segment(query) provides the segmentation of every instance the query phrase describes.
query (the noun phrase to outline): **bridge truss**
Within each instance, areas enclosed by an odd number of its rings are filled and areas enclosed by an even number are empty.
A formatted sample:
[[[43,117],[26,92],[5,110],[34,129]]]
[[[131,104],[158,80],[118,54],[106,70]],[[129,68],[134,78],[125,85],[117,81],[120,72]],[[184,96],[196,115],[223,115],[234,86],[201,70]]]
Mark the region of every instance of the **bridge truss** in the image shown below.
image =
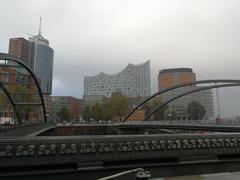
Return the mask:
[[[240,80],[228,79],[215,79],[211,80],[207,80],[195,81],[181,84],[168,88],[161,90],[153,94],[144,100],[140,103],[125,117],[123,121],[127,121],[130,116],[138,109],[144,105],[146,103],[152,99],[169,91],[184,87],[190,86],[194,89],[191,90],[178,95],[179,96],[174,97],[167,101],[162,103],[147,115],[144,120],[146,120],[154,113],[158,110],[162,108],[171,102],[184,96],[197,92],[209,89],[217,88],[226,87],[240,86]],[[198,87],[195,85],[202,84],[211,84],[214,83],[215,85],[203,87]]]
[[[111,125],[103,128],[110,132],[103,135],[86,135],[72,134],[68,136],[56,135],[57,130],[56,124],[47,124],[46,110],[43,96],[40,85],[40,81],[34,74],[29,66],[16,57],[6,54],[0,53],[0,83],[1,93],[0,104],[7,109],[11,105],[12,109],[8,115],[13,112],[12,116],[18,120],[18,123],[23,125],[16,128],[4,129],[0,131],[0,136],[2,136],[0,143],[0,177],[13,177],[27,179],[51,177],[59,179],[74,178],[80,177],[84,179],[96,179],[123,171],[140,167],[150,171],[153,177],[160,177],[223,172],[240,171],[240,127],[229,127],[189,125],[174,125],[148,124],[148,121],[141,124],[132,125],[127,123]],[[212,80],[196,81],[182,84],[156,92],[137,106],[125,119],[125,121],[140,107],[153,98],[166,92],[179,88],[187,86],[193,86],[193,89],[176,96],[164,102],[154,109],[146,118],[147,119],[156,111],[174,100],[189,94],[208,89],[235,86],[240,86],[240,80],[230,80],[216,79]],[[162,129],[200,131],[206,131],[206,134],[158,134],[147,134],[147,130],[153,128]],[[125,131],[129,131],[129,129],[143,129],[144,133],[140,134],[115,134],[112,132]],[[73,132],[77,132],[76,127],[72,126],[63,126],[60,132],[67,133],[71,130]],[[196,84],[215,84],[205,87],[197,87]],[[81,124],[82,129],[94,130],[94,127],[88,127]],[[35,124],[31,124],[34,118],[41,123]],[[122,179],[134,179],[130,176]],[[99,123],[95,127],[100,128]],[[5,96],[8,101],[3,100]],[[43,136],[45,130],[47,135]]]
[[[28,65],[20,59],[14,56],[8,54],[0,53],[0,89],[1,87],[0,96],[0,110],[1,124],[13,125],[14,124],[27,124],[31,123],[42,122],[42,121],[47,122],[46,111],[44,100],[40,85],[41,80],[37,78],[29,65]],[[10,119],[16,120],[12,122],[8,122]]]

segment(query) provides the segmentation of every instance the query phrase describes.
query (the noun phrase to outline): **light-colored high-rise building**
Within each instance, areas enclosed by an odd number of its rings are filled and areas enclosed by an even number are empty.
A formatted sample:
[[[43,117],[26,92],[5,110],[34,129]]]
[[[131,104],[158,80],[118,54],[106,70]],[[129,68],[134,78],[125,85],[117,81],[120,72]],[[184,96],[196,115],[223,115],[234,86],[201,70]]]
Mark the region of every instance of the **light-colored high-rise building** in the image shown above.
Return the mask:
[[[149,96],[151,92],[150,81],[150,61],[138,65],[128,64],[127,67],[117,74],[111,75],[103,73],[102,72],[95,76],[89,77],[84,77],[84,95],[98,95],[103,96],[110,97],[113,92],[120,91],[125,95],[129,97],[139,97],[137,96],[144,97]]]
[[[29,57],[30,65],[33,70],[37,76],[40,80],[42,91],[45,95],[46,94],[50,95],[52,93],[52,89],[53,69],[53,63],[54,51],[49,45],[49,41],[42,36],[40,32],[38,35],[29,38],[30,45],[29,50],[30,48],[30,55]]]
[[[187,109],[188,104],[194,101],[197,101],[204,106],[206,111],[205,116],[204,118],[207,119],[213,117],[214,117],[214,107],[212,90],[204,90],[190,95],[184,96],[170,103],[169,106],[171,108],[175,111],[178,117],[178,119],[184,120],[188,118]],[[159,90],[160,90],[174,86],[184,83],[195,81],[196,81],[196,76],[194,72],[193,72],[191,68],[174,68],[170,69],[166,69],[159,71],[158,80]],[[189,91],[195,88],[203,87],[201,86],[189,86],[187,87],[178,88],[176,89],[165,93],[161,96],[163,102],[168,100],[187,91]]]

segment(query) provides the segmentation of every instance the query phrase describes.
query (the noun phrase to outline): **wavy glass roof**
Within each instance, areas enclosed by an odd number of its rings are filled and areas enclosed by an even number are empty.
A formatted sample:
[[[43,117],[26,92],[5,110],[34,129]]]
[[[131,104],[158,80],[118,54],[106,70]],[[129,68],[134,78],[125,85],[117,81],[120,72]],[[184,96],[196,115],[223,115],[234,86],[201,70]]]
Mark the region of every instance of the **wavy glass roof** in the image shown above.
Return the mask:
[[[115,74],[110,75],[101,72],[95,76],[85,76],[84,79],[84,95],[100,95],[108,97],[110,97],[113,92],[120,91],[125,95],[129,97],[137,97],[139,96],[144,97],[150,95],[151,91],[150,88],[150,61],[147,61],[144,63],[136,65],[132,64],[129,63],[123,70]]]
[[[101,72],[94,76],[84,76],[87,77],[104,77],[102,76],[107,77],[111,77],[118,76],[122,74],[126,74],[124,73],[128,72],[129,69],[133,68],[146,67],[144,66],[149,65],[150,61],[149,60],[145,62],[140,64],[134,64],[130,63],[121,71],[117,73],[113,74],[108,74]]]

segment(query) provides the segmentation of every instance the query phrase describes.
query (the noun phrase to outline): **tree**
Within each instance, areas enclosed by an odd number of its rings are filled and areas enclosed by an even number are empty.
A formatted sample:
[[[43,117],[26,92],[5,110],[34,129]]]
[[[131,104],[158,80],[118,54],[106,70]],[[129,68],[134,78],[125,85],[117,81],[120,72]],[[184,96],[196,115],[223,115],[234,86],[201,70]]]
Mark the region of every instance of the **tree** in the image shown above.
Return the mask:
[[[103,103],[98,102],[94,102],[96,103],[92,106],[92,118],[95,120],[108,120],[112,119],[112,114],[109,107],[111,105],[109,105],[110,103],[106,101],[107,102],[101,102]]]
[[[164,115],[164,119],[169,120],[177,120],[178,118],[177,113],[171,108],[169,108],[165,110]]]
[[[24,85],[14,84],[8,84],[5,88],[10,95],[12,99],[15,104],[20,103],[24,103],[26,104],[16,105],[16,109],[20,118],[21,121],[24,122],[28,121],[29,122],[31,121],[30,117],[30,113],[33,112],[39,112],[40,106],[32,105],[28,103],[39,103],[41,102],[39,96],[38,98],[38,94],[34,94],[28,87]],[[12,106],[9,100],[3,92],[4,91],[1,91],[0,98],[0,106],[2,110],[0,111],[5,112],[10,112],[12,107],[10,106]]]
[[[1,112],[0,116],[4,116],[4,112],[9,111],[9,105],[10,103],[8,99],[3,91],[4,90],[0,90],[0,114]]]
[[[9,103],[8,99],[3,91],[4,90],[0,90],[0,104],[1,106],[5,106]]]
[[[104,109],[103,111],[103,105],[101,103],[97,102],[95,102],[95,103],[92,107],[92,111],[93,119],[96,120],[102,120],[103,118],[103,113]]]
[[[103,101],[105,102],[96,102],[92,105],[88,104],[85,105],[83,109],[83,119],[87,121],[90,121],[90,119],[99,120],[108,120],[112,119],[112,114],[109,106],[109,102],[107,101]]]
[[[83,111],[83,119],[88,122],[89,122],[92,117],[92,109],[91,105],[86,104],[85,106],[84,104]]]
[[[27,87],[23,85],[13,84],[15,85],[8,85],[8,90],[10,93],[13,92],[15,93],[16,92],[20,94],[16,94],[13,96],[12,97],[15,103],[19,102],[30,103],[39,103],[41,102],[40,99],[36,93],[36,95]],[[20,119],[26,121],[30,121],[30,113],[32,112],[39,111],[40,106],[30,105],[20,105],[22,106],[17,106],[17,110],[19,113]]]
[[[121,122],[124,117],[129,113],[131,109],[130,106],[130,102],[129,98],[125,96],[120,92],[114,92],[110,98],[109,101],[109,108],[111,116],[115,119],[116,117],[116,120]]]
[[[194,102],[189,103],[187,107],[188,119],[195,120],[199,120],[203,118],[206,112],[204,106],[200,103],[196,101],[192,101]]]
[[[62,107],[62,108],[58,110],[57,115],[57,117],[61,119],[62,120],[66,120],[67,122],[70,118],[70,114],[69,110],[65,107]]]
[[[162,108],[157,110],[148,120],[165,120],[166,118],[165,114],[167,113],[164,113],[168,110],[168,106],[167,105]],[[144,106],[145,110],[145,115],[147,115],[152,111],[158,106],[161,104],[161,100],[159,99],[155,99],[151,101],[145,104],[147,105]]]
[[[83,111],[83,117],[86,121],[90,121],[91,118],[95,120],[105,120],[105,121],[114,119],[114,120],[118,121],[122,121],[122,119],[126,116],[129,111],[130,113],[130,102],[129,98],[125,96],[120,92],[114,92],[110,98],[109,99],[102,102],[96,102],[92,105],[91,105],[88,104],[84,106]]]
[[[110,105],[108,101],[102,103],[103,111],[103,115],[102,113],[103,117],[102,116],[103,120],[111,120],[113,117],[111,112]]]

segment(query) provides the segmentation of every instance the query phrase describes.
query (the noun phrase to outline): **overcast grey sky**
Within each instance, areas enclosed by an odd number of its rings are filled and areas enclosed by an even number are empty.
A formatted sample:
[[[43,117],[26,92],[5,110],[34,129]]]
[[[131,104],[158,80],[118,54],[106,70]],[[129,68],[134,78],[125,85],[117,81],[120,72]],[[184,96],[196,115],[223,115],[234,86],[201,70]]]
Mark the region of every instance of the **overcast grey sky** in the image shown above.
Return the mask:
[[[8,52],[8,41],[10,37],[29,37],[26,33],[37,34],[40,15],[43,19],[42,35],[50,41],[50,46],[55,50],[54,69],[53,95],[69,95],[77,97],[81,97],[83,93],[83,77],[94,75],[100,72],[112,74],[120,71],[129,63],[140,64],[150,59],[151,67],[152,92],[157,91],[157,75],[158,71],[165,68],[184,67],[189,67],[193,69],[199,79],[227,78],[240,79],[240,0],[234,0],[1,0],[0,23],[0,33],[1,37],[0,46],[0,52]],[[239,92],[240,88],[220,89],[221,112],[225,116],[240,115],[239,108],[240,103]]]

